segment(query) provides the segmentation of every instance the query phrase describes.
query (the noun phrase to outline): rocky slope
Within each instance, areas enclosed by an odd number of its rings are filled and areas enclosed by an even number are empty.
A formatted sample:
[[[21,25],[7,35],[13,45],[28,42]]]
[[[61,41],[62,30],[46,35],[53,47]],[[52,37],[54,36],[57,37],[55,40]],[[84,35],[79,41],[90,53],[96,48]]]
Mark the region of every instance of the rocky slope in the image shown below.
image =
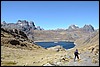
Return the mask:
[[[79,48],[84,51],[84,50],[94,53],[95,55],[99,55],[99,31],[95,33],[94,32],[94,36],[93,34],[92,36],[85,39],[86,40],[82,39],[82,38],[75,41],[77,49],[78,48]],[[81,39],[81,43],[80,41]],[[93,50],[93,51],[92,52],[92,50]]]
[[[39,48],[41,47],[39,46],[38,46],[34,44],[33,43],[32,45],[33,41],[29,39],[28,38],[25,33],[19,30],[15,29],[7,29],[1,28],[1,45],[3,46],[16,48],[25,49],[35,49],[34,47],[36,47],[36,49]]]

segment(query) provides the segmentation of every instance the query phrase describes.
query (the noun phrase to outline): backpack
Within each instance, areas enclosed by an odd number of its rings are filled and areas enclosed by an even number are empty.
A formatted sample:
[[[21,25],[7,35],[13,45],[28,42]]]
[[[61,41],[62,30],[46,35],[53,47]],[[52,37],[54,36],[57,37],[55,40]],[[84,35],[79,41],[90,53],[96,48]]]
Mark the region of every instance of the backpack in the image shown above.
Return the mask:
[[[76,55],[78,55],[78,52],[76,51],[73,53]]]

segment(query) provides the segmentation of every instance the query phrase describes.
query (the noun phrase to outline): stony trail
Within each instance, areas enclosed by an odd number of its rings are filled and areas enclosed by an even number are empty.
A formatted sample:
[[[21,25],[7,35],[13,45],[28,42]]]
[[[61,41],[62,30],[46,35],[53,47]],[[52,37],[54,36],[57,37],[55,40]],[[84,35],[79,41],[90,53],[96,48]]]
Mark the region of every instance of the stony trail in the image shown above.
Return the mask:
[[[77,57],[75,61],[74,60],[74,56],[73,54],[73,59],[71,59],[68,61],[66,61],[62,64],[60,65],[67,66],[99,66],[99,63],[97,63],[98,61],[97,62],[95,61],[99,59],[94,59],[94,64],[93,61],[93,57],[96,57],[91,55],[93,54],[89,52],[85,52],[83,53],[82,53],[79,55],[80,59],[78,61]]]

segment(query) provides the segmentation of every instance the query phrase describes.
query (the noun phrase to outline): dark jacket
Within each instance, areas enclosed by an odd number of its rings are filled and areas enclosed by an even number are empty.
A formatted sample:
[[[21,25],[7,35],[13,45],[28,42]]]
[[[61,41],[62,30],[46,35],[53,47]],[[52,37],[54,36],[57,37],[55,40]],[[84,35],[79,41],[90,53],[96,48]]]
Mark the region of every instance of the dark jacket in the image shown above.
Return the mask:
[[[77,49],[74,53],[76,55],[78,55],[79,54]]]

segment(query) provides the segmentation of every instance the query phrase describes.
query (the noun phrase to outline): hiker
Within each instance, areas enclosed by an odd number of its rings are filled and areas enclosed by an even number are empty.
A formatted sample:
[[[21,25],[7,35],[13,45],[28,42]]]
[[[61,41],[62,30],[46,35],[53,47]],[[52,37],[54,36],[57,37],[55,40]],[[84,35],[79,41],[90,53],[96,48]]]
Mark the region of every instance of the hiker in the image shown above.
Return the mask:
[[[78,53],[79,55],[78,50],[77,48],[76,51],[74,53],[75,57],[74,58],[74,62],[77,56],[77,59],[79,59]]]

